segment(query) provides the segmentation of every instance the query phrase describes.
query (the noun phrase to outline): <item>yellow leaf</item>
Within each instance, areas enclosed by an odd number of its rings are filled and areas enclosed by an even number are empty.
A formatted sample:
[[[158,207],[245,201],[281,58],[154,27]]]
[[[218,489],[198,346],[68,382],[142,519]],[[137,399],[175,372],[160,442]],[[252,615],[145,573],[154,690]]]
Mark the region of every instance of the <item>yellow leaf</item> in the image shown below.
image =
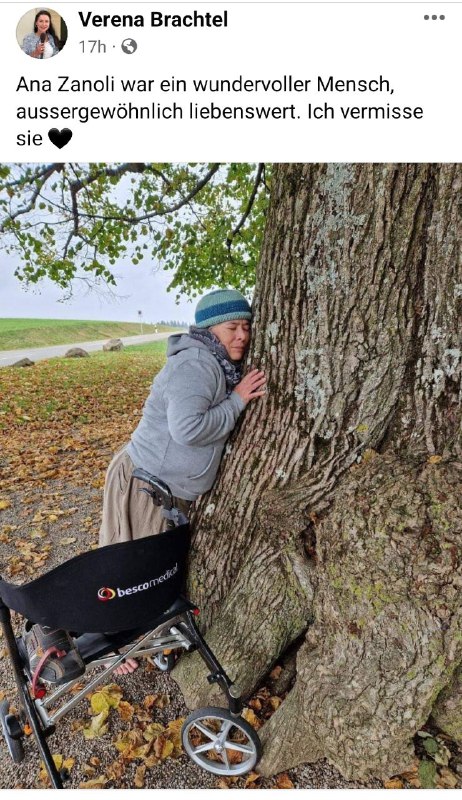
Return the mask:
[[[125,760],[132,760],[136,758],[142,758],[147,755],[152,743],[144,744],[143,735],[139,729],[131,729],[120,734],[118,738],[114,741],[114,745]]]
[[[104,686],[98,691],[91,695],[91,703],[92,713],[97,714],[101,713],[104,709],[108,711],[112,707],[116,708],[120,703],[122,696],[122,691],[117,684],[109,684],[111,685]]]
[[[242,717],[257,731],[263,724],[258,718],[255,714],[251,708],[245,708],[242,713]]]
[[[152,754],[144,758],[144,764],[146,765],[147,769],[150,769],[159,764],[159,759],[157,759],[155,755]]]
[[[432,464],[437,464],[441,462],[443,457],[440,455],[433,455],[428,458],[427,463]]]
[[[404,783],[398,776],[387,781],[385,781],[383,785],[385,789],[403,789],[404,787]]]
[[[152,741],[158,736],[164,732],[164,728],[161,724],[157,723],[151,723],[144,729],[143,736],[146,741]]]
[[[52,754],[52,758],[55,766],[58,771],[62,769],[66,769],[70,770],[74,764],[74,759],[71,758],[67,759],[63,758],[62,754]],[[38,777],[41,783],[45,785],[49,785],[50,781],[43,761],[41,761],[40,766],[39,775]]]
[[[175,720],[170,721],[167,726],[167,730],[169,731],[176,732],[181,732],[181,729],[186,718],[182,717]]]
[[[74,543],[78,540],[77,539],[76,537],[66,537],[62,539],[59,541],[60,545],[69,545]]]
[[[106,696],[102,691],[98,691],[93,694],[91,698],[91,710],[92,714],[97,715],[106,712],[106,716],[109,711],[110,707],[108,700]]]
[[[108,716],[108,710],[104,710],[92,718],[89,726],[88,726],[83,729],[83,733],[86,740],[90,740],[101,737],[106,733],[107,729],[106,721]]]
[[[273,696],[269,698],[269,702],[273,709],[277,710],[282,703],[282,701],[280,697],[276,696]]]
[[[165,760],[167,758],[172,755],[174,749],[174,745],[172,741],[168,740],[164,744],[161,755],[161,760]]]
[[[99,776],[98,778],[84,782],[80,783],[78,789],[102,789],[106,786],[107,780],[105,776]]]
[[[289,777],[287,773],[280,773],[276,778],[276,788],[281,789],[294,789],[295,787],[293,783]]]
[[[10,507],[11,505],[11,503],[7,500],[0,500],[0,510],[4,510]]]
[[[247,777],[245,783],[246,788],[249,784],[255,783],[256,781],[260,779],[260,775],[259,774],[255,772],[251,772]]]
[[[63,766],[63,756],[60,754],[53,754],[52,757],[55,765],[58,770],[60,770]]]
[[[141,765],[136,769],[134,782],[135,788],[139,789],[144,788],[145,782],[146,765]]]
[[[123,695],[123,692],[121,688],[118,684],[113,683],[102,687],[102,691],[107,695],[111,707],[117,707]]]

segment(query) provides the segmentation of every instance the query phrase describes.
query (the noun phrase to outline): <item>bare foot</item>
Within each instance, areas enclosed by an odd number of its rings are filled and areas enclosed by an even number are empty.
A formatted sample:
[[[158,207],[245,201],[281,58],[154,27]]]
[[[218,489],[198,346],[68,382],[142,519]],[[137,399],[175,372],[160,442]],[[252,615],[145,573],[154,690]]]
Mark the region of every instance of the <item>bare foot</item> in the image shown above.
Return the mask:
[[[139,664],[135,659],[131,658],[127,658],[127,660],[120,665],[114,670],[113,675],[123,675],[132,673],[138,668]],[[106,666],[110,666],[107,663]]]

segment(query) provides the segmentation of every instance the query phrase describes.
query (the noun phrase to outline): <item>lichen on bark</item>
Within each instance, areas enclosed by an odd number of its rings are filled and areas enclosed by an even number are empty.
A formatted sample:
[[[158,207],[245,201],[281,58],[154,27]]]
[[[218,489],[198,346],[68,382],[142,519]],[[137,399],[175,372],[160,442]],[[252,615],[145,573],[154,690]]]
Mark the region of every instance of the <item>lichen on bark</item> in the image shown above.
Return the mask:
[[[298,653],[296,685],[262,731],[265,747],[261,768],[267,774],[325,756],[348,777],[390,776],[410,760],[412,735],[424,721],[461,660],[461,545],[462,377],[460,214],[461,166],[425,164],[276,165],[253,306],[254,320],[249,364],[266,369],[268,389],[265,399],[250,405],[231,439],[216,486],[198,507],[190,579],[192,596],[204,609],[203,625],[233,677],[237,674],[246,692],[306,628],[306,639]],[[207,701],[207,690],[199,690],[194,671],[186,666],[174,671],[189,702]],[[315,525],[314,555],[304,555],[303,539]]]

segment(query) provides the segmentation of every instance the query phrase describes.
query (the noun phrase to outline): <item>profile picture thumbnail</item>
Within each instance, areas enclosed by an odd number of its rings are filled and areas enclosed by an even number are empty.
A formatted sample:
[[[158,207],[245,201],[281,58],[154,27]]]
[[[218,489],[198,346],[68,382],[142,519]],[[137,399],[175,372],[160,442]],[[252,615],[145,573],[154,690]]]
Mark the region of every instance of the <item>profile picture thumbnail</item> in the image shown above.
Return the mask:
[[[26,55],[39,60],[51,58],[59,54],[67,40],[67,27],[63,18],[54,10],[44,7],[35,7],[21,17],[17,26],[16,33],[18,44]]]

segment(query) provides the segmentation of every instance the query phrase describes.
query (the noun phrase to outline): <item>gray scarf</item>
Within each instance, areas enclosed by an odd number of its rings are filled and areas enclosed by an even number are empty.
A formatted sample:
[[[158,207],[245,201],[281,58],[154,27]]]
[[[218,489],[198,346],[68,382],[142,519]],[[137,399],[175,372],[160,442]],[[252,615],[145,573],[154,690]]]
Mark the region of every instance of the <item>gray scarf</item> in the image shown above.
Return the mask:
[[[193,338],[205,344],[211,353],[217,360],[224,372],[226,384],[226,395],[229,397],[236,385],[240,382],[242,375],[242,361],[235,361],[231,360],[226,349],[215,335],[208,328],[198,328],[194,326],[190,326],[189,331],[189,335]]]

